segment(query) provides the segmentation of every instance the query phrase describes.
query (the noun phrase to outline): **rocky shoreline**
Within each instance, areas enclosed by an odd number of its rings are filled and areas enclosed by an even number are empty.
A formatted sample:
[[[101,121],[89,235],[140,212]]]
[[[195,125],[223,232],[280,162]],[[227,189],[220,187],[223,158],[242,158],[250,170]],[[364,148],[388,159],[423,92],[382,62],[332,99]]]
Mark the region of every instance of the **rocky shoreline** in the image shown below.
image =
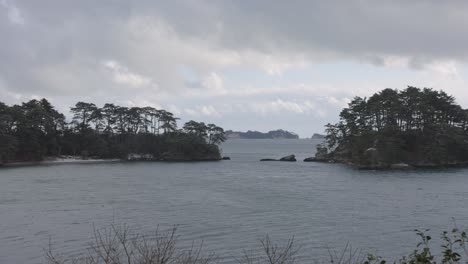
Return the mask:
[[[360,170],[405,170],[428,169],[432,169],[455,168],[461,168],[468,167],[468,162],[454,162],[439,164],[432,163],[416,164],[401,163],[385,164],[380,164],[371,166],[362,164],[358,164],[347,161],[339,161],[332,159],[325,160],[317,159],[312,157],[304,160],[304,162],[332,163],[348,165]]]
[[[16,161],[4,163],[0,163],[0,167],[13,167],[32,166],[45,165],[80,164],[87,164],[104,163],[119,162],[123,160],[119,159],[83,159],[80,157],[66,156],[68,157],[49,157],[44,160],[40,161]]]
[[[231,160],[231,158],[226,156],[220,157],[185,157],[167,156],[155,157],[150,154],[146,154],[130,153],[126,158],[120,159],[110,159],[84,158],[76,156],[71,156],[49,157],[41,161],[17,161],[5,163],[0,163],[0,167],[14,167],[31,166],[50,165],[73,164],[91,164],[100,163],[123,162],[139,162],[143,161],[154,162],[203,162],[214,161]],[[332,152],[327,154],[317,152],[316,156],[305,158],[302,162],[332,163],[348,165],[356,169],[363,170],[403,170],[426,169],[452,168],[455,167],[468,167],[468,161],[457,161],[442,163],[420,162],[403,163],[405,162],[396,163],[370,162],[363,164],[355,163],[348,159],[334,156]],[[278,159],[267,158],[259,160],[262,162],[274,161],[283,162],[297,162],[296,155],[292,154]]]
[[[174,162],[188,162],[192,161],[196,162],[201,161],[213,161],[230,160],[230,157],[222,157],[218,155],[206,155],[190,156],[180,155],[172,153],[165,153],[158,157],[151,154],[131,153],[123,160],[126,161],[151,161]]]
[[[194,158],[169,156],[157,158],[150,154],[142,154],[132,153],[128,154],[126,158],[118,159],[85,158],[78,156],[70,156],[48,157],[43,160],[39,161],[20,161],[4,162],[0,162],[0,167],[14,167],[31,166],[50,165],[73,164],[90,164],[101,163],[124,162],[151,161],[152,162],[200,162],[213,161],[230,160],[230,157],[210,157],[212,156]]]
[[[317,152],[316,157],[311,157],[304,159],[304,162],[334,163],[343,164],[348,165],[360,170],[401,170],[424,169],[454,168],[455,167],[468,167],[468,161],[457,161],[443,162],[437,163],[425,161],[400,162],[396,163],[386,163],[378,160],[378,151],[374,148],[370,148],[366,151],[369,158],[363,163],[357,163],[353,162],[349,159],[343,158],[338,155],[334,155],[334,153],[328,153],[328,154]]]

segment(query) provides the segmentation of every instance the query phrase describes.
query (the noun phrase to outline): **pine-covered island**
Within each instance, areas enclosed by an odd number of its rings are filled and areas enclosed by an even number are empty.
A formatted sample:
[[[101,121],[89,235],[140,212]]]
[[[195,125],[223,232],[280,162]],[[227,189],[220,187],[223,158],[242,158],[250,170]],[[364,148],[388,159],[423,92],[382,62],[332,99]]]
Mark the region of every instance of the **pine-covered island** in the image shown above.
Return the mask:
[[[46,99],[33,100],[17,105],[10,106],[0,102],[0,165],[45,162],[64,162],[102,160],[116,159],[121,160],[178,161],[209,161],[222,159],[218,145],[225,140],[225,134],[223,128],[202,122],[187,121],[180,130],[177,123],[178,118],[168,111],[151,107],[124,107],[109,103],[100,108],[93,103],[81,102],[70,108],[72,120],[67,122],[65,115],[61,113]]]
[[[266,132],[267,133],[257,131],[253,131],[249,130],[246,132],[244,132],[228,130],[225,132],[227,140],[228,139],[232,139],[236,138],[245,139],[297,139],[300,137],[296,133],[288,131],[281,129],[276,129],[278,130],[274,130]]]
[[[385,89],[368,98],[356,97],[341,111],[338,124],[326,124],[326,140],[324,144],[318,145],[315,158],[311,158],[307,161],[315,161],[334,162],[350,164],[362,169],[419,168],[457,166],[468,166],[468,111],[457,104],[455,98],[442,91],[426,88],[422,89],[410,86],[403,90]]]

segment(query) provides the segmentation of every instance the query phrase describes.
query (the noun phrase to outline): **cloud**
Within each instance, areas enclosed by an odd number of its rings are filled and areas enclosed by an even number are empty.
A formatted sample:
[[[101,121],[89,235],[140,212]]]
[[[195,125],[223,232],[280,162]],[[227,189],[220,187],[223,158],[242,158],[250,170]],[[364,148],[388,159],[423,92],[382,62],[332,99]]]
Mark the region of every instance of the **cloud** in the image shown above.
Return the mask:
[[[8,19],[11,24],[21,25],[25,24],[25,20],[23,16],[17,6],[16,6],[12,3],[9,1],[5,0],[1,0],[0,2],[0,6],[6,9]]]
[[[165,107],[163,107],[163,109],[167,109],[170,113],[171,112],[177,116],[179,116],[183,113],[182,112],[179,107],[173,104],[171,104]]]
[[[223,117],[228,116],[241,125],[245,120],[286,112],[297,117],[297,124],[313,125],[298,118],[333,117],[354,95],[367,96],[386,87],[403,88],[407,85],[423,86],[446,90],[468,106],[466,86],[468,51],[468,2],[458,1],[417,0],[413,1],[397,0],[370,1],[366,0],[292,1],[217,1],[213,0],[135,1],[115,0],[110,6],[108,2],[89,0],[52,0],[30,1],[0,0],[0,35],[2,42],[0,53],[0,90],[6,102],[18,102],[34,96],[44,96],[56,101],[64,110],[77,100],[92,101],[100,105],[108,101],[132,105],[155,105],[166,108],[178,115],[197,116],[221,122]],[[317,128],[326,121],[317,118]],[[251,120],[252,127],[263,124]]]
[[[206,76],[202,82],[202,87],[206,88],[209,90],[221,92],[224,90],[223,84],[223,80],[221,76],[214,72],[213,72]]]
[[[277,99],[273,101],[261,102],[254,102],[249,105],[254,112],[263,114],[274,113],[290,112],[300,114],[307,112],[314,109],[316,107],[309,101],[305,101],[300,103],[289,101],[285,101],[281,99]]]
[[[187,115],[194,117],[209,116],[207,117],[212,116],[218,117],[221,115],[220,114],[213,105],[204,105],[202,106],[198,106],[194,108],[185,108],[184,111]]]
[[[276,1],[172,1],[166,2],[140,1],[136,4],[118,0],[111,6],[98,1],[56,1],[50,0],[21,2],[1,0],[0,4],[6,12],[10,23],[25,24],[23,13],[27,14],[30,22],[19,30],[0,25],[0,33],[6,40],[1,51],[0,74],[10,86],[25,93],[35,90],[67,92],[64,84],[47,82],[36,75],[44,68],[53,69],[68,77],[70,81],[95,90],[96,80],[107,77],[98,68],[101,62],[111,59],[121,68],[115,68],[111,82],[99,81],[99,87],[114,87],[114,83],[136,87],[156,83],[161,93],[184,93],[188,83],[177,72],[181,64],[189,67],[198,78],[200,87],[223,94],[226,84],[222,72],[230,68],[259,69],[273,77],[281,77],[287,71],[316,63],[345,60],[387,67],[397,67],[445,71],[446,63],[464,63],[468,57],[468,19],[464,15],[468,8],[468,3],[432,1],[386,1],[378,2],[357,0],[343,1],[310,1],[300,0],[292,2]],[[60,69],[61,65],[75,65],[68,74]],[[84,75],[75,73],[89,70],[97,73]],[[184,17],[183,23],[179,18]]]
[[[460,78],[459,69],[458,71],[459,66],[457,62],[452,60],[450,61],[442,61],[434,62],[430,63],[427,67],[430,71],[441,76],[452,79]]]
[[[2,94],[2,98],[3,100],[12,101],[17,101],[22,99],[22,95],[9,90],[6,86],[5,82],[0,78],[0,93]]]
[[[150,78],[141,75],[136,73],[131,72],[127,67],[121,66],[118,62],[111,60],[103,62],[103,64],[111,73],[113,81],[118,84],[128,85],[134,87],[139,87],[151,85],[155,87],[158,85],[153,84]]]
[[[175,8],[169,4],[161,6],[159,14],[174,27],[175,32],[193,37],[210,35],[210,44],[240,51],[257,51],[263,54],[286,54],[305,57],[311,61],[344,58],[371,62],[382,61],[389,57],[403,57],[413,61],[427,61],[451,59],[467,60],[467,52],[465,45],[468,39],[467,30],[468,19],[464,15],[468,8],[468,3],[460,1],[455,2],[427,1],[364,1],[360,0],[338,1],[313,1],[301,0],[290,2],[289,1],[259,1],[201,1],[199,7],[194,8],[190,1],[178,2],[175,6],[193,10],[192,14],[184,16],[186,23],[177,22],[172,12]]]
[[[213,106],[209,105],[210,106],[203,106],[202,105],[201,110],[200,112],[205,115],[210,116],[214,116],[219,115],[219,114],[215,108]]]
[[[337,106],[341,108],[347,107],[349,102],[351,101],[350,99],[345,97],[343,98],[337,98],[333,96],[330,96],[326,97],[327,102],[332,105]]]

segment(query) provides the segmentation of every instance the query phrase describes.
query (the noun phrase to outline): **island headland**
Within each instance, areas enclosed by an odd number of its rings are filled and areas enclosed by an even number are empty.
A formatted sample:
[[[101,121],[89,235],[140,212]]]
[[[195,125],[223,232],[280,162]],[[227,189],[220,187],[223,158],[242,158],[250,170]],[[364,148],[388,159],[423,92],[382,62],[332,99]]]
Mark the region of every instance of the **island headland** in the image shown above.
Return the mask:
[[[326,124],[326,143],[318,145],[315,157],[306,159],[305,161],[333,162],[350,164],[361,169],[388,169],[429,168],[468,165],[468,111],[457,104],[455,98],[442,91],[438,91],[428,88],[422,89],[410,86],[403,90],[385,89],[368,98],[356,97],[340,112],[338,124]]]

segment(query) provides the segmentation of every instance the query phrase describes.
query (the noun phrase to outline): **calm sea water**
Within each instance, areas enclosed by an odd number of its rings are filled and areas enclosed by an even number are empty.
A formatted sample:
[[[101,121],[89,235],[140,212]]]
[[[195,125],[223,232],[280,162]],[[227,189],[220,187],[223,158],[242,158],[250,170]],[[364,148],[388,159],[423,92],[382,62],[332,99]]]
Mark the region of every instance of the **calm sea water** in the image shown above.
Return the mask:
[[[197,163],[123,163],[43,166],[0,169],[0,263],[44,263],[43,248],[47,247],[50,237],[57,251],[70,255],[76,255],[86,247],[92,234],[93,227],[107,227],[111,222],[126,223],[141,232],[177,225],[182,247],[193,241],[204,241],[205,250],[216,252],[222,262],[232,262],[241,251],[259,246],[258,240],[267,234],[280,243],[292,235],[301,246],[301,256],[306,259],[322,259],[328,257],[328,248],[340,250],[348,243],[365,250],[376,250],[382,256],[404,255],[417,241],[412,229],[429,227],[437,238],[440,231],[453,227],[453,217],[460,227],[468,222],[468,169],[380,172],[355,170],[343,165],[311,163],[258,162],[262,158],[275,158],[294,153],[301,159],[312,155],[317,141],[307,140],[230,140],[222,146],[224,154],[232,157],[231,161]]]

